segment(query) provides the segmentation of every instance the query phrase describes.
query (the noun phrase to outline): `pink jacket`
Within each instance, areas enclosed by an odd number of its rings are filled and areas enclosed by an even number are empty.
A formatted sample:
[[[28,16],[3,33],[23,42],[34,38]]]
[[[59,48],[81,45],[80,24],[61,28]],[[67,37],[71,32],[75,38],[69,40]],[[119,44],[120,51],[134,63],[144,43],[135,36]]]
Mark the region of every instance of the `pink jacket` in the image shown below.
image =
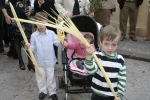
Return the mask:
[[[85,58],[85,49],[83,48],[81,48],[80,43],[76,43],[72,44],[69,44],[65,47],[68,49],[76,50],[75,51],[75,53],[73,57],[78,58]]]

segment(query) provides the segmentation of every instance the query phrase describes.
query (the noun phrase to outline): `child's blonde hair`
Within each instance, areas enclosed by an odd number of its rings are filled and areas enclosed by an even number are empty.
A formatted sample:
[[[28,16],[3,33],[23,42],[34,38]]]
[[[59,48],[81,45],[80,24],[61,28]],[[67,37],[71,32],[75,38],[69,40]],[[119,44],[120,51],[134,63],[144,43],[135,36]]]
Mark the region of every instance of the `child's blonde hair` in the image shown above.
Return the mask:
[[[109,25],[108,25],[104,27],[100,33],[100,39],[101,43],[104,39],[105,38],[107,38],[108,41],[113,41],[117,36],[119,41],[121,34],[121,33],[119,29],[115,26]]]

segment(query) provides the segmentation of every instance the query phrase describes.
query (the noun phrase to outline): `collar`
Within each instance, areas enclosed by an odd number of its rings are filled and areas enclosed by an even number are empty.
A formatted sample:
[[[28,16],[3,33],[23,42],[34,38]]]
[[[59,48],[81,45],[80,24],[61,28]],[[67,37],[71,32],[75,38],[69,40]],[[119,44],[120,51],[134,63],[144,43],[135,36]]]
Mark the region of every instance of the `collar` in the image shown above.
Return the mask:
[[[112,59],[116,59],[117,57],[118,56],[116,52],[114,52],[114,56],[107,55],[103,50],[100,50],[106,57]]]
[[[40,35],[44,35],[42,34],[38,31],[38,30],[37,28],[36,33],[37,33],[36,36]],[[48,30],[47,27],[44,33],[44,34],[48,35]]]

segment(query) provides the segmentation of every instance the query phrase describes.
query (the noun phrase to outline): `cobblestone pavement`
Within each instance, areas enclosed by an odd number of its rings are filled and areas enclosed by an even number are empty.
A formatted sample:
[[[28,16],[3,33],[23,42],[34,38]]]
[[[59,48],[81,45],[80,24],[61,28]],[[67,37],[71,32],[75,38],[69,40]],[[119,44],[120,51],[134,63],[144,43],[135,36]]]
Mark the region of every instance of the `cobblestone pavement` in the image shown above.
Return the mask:
[[[25,71],[20,70],[19,67],[18,60],[15,60],[4,55],[0,55],[0,96],[0,100],[38,100],[38,89],[36,83],[35,76],[33,72],[28,70],[27,67]],[[127,70],[127,81],[126,98],[129,100],[150,100],[150,85],[149,87],[150,81],[149,77],[150,75],[150,63],[148,62],[141,61],[128,59],[124,59],[126,60]],[[69,95],[69,99],[67,100],[90,100],[91,94],[91,93],[84,93],[80,94],[67,94]],[[61,62],[60,62],[58,63],[60,64],[56,65],[55,74],[57,82],[58,85],[58,76],[61,76],[63,72]],[[64,89],[60,89],[58,88],[57,92],[59,99],[60,100],[64,100],[65,94],[65,93]],[[27,58],[23,50],[23,57],[25,64],[26,66],[27,64]],[[43,100],[51,100],[51,98],[47,98],[49,97],[47,95],[46,98]],[[60,58],[62,57],[59,57],[59,62],[60,61],[61,61]]]

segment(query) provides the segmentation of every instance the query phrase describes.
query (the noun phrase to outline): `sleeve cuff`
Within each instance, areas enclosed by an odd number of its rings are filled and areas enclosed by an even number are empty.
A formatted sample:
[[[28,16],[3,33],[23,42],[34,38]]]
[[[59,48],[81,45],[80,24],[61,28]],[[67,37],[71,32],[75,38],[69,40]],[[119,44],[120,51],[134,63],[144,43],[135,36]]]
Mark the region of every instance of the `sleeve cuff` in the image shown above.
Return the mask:
[[[123,96],[123,94],[119,93],[118,92],[117,97],[121,98],[121,100],[122,100]]]

